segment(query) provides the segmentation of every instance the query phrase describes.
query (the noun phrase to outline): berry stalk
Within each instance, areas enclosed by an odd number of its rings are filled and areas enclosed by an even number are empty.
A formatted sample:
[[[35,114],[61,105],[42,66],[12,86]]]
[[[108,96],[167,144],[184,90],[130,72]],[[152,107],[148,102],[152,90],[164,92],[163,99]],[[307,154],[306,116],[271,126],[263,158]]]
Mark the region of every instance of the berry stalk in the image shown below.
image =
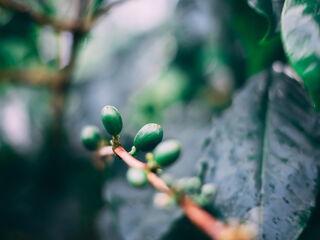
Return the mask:
[[[201,208],[196,204],[190,198],[186,196],[183,196],[180,201],[179,204],[180,206],[183,210],[185,214],[190,220],[195,225],[213,239],[221,239],[221,234],[225,228],[228,228],[225,224],[213,217],[211,215]]]
[[[140,161],[136,159],[127,152],[122,146],[119,146],[114,149],[113,148],[114,153],[118,156],[130,167],[142,169],[146,169],[146,164],[145,164]]]
[[[178,202],[179,205],[191,222],[195,225],[205,233],[212,239],[221,240],[240,240],[236,234],[231,234],[230,238],[224,238],[225,232],[234,232],[236,233],[236,229],[232,229],[224,223],[215,218],[207,212],[194,203],[192,199],[187,196],[183,195]],[[175,195],[175,191],[168,186],[163,179],[162,179],[154,173],[148,170],[147,164],[144,163],[138,160],[129,154],[122,146],[119,146],[115,148],[114,147],[113,152],[123,160],[129,167],[142,169],[147,171],[147,178],[150,183],[154,188],[171,196]],[[240,239],[243,240],[248,240],[252,238],[248,235],[247,237]],[[107,151],[109,151],[113,148],[109,146]]]

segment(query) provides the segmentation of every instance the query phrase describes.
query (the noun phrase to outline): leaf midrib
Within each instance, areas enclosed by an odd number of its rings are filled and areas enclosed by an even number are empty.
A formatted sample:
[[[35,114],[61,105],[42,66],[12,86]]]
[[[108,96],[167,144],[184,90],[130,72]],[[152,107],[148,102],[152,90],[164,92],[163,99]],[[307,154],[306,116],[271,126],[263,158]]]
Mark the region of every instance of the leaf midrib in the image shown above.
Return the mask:
[[[262,151],[260,163],[258,169],[258,174],[259,180],[258,189],[259,193],[258,198],[259,210],[258,225],[260,238],[263,233],[263,228],[264,210],[263,206],[264,198],[263,199],[264,191],[263,187],[264,185],[264,176],[265,174],[264,167],[267,157],[268,140],[267,142],[269,125],[268,123],[270,111],[269,110],[269,90],[271,86],[272,82],[271,74],[269,70],[268,74],[266,86],[266,90],[263,97],[263,105],[261,110],[263,114],[262,122],[263,124],[262,140],[261,145],[261,149]]]

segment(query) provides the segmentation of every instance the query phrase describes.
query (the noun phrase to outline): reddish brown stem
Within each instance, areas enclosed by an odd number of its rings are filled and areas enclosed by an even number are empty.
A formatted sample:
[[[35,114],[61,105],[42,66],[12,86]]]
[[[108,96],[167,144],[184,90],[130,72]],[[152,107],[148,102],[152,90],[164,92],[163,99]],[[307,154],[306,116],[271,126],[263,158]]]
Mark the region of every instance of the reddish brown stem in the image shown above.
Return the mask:
[[[98,151],[99,156],[102,157],[106,157],[112,155],[113,155],[113,151],[111,146],[105,146],[101,147]]]
[[[122,146],[118,146],[113,150],[115,154],[119,156],[127,165],[134,168],[145,169],[146,169],[146,164],[145,164],[140,161],[136,159],[127,152]]]
[[[226,240],[248,240],[253,239],[253,235],[248,230],[245,225],[243,226],[230,226],[220,221],[201,208],[189,197],[183,194],[178,200],[178,204],[192,223],[205,233],[212,239],[219,240],[223,239]],[[109,155],[110,157],[114,153],[118,156],[130,167],[142,169],[147,171],[148,180],[152,186],[156,189],[169,195],[170,196],[174,196],[175,190],[171,188],[166,184],[164,180],[149,170],[147,164],[143,163],[132,156],[121,146],[119,146],[113,149],[111,146],[105,146],[98,151],[98,153],[104,156]]]
[[[147,176],[149,181],[156,189],[169,195],[173,195],[174,193],[166,184],[165,182],[154,173],[149,171]]]
[[[202,209],[196,204],[187,196],[183,196],[179,202],[180,206],[186,215],[191,221],[211,238],[214,239],[218,239],[223,229],[226,228],[226,225],[220,221],[216,219],[204,210]],[[114,149],[114,153],[120,157],[127,165],[131,167],[143,169],[147,169],[147,165],[136,159],[127,152],[123,147],[119,146]],[[169,195],[173,195],[174,191],[169,187],[167,185],[162,179],[152,172],[148,172],[148,180],[156,189]]]
[[[48,25],[52,26],[55,30],[60,31],[72,31],[70,32],[79,31],[86,31],[89,29],[82,22],[78,21],[69,21],[57,19],[54,18],[41,13],[34,10],[29,6],[27,4],[23,4],[19,2],[10,0],[0,0],[0,6],[1,6],[9,10],[10,10],[23,13],[27,15],[39,24],[44,25]]]
[[[220,239],[221,234],[223,230],[227,227],[225,224],[211,216],[209,213],[202,209],[192,201],[193,200],[186,196],[183,196],[180,201],[179,204],[180,206],[183,210],[185,214],[190,220],[195,225],[213,239]]]

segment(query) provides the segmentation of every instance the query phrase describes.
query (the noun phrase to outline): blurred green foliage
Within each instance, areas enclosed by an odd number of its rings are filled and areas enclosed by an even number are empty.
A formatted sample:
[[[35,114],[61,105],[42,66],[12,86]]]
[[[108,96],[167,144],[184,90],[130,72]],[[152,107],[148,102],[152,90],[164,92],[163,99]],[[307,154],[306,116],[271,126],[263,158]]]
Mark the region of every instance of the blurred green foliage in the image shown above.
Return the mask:
[[[3,13],[5,10],[1,10],[4,18],[0,24],[0,42],[1,46],[0,51],[0,69],[5,69],[24,68],[40,64],[39,51],[37,47],[38,34],[38,30],[37,25],[20,13]]]
[[[93,28],[82,41],[76,55],[76,65],[72,72],[72,80],[67,95],[62,121],[57,123],[62,129],[62,133],[56,134],[52,125],[54,121],[53,104],[55,97],[47,86],[29,84],[26,80],[26,74],[14,75],[13,71],[32,70],[41,79],[43,69],[54,73],[60,71],[69,57],[73,40],[69,31],[59,31],[47,25],[41,26],[26,12],[11,11],[0,7],[0,219],[0,239],[122,239],[121,233],[117,232],[112,217],[116,197],[106,194],[115,191],[115,186],[104,187],[106,179],[116,182],[122,187],[123,165],[116,163],[114,168],[100,172],[96,170],[81,145],[79,138],[80,129],[86,124],[102,126],[97,117],[102,106],[106,104],[114,105],[121,109],[128,134],[125,138],[127,142],[132,142],[133,133],[145,123],[150,121],[162,123],[166,133],[165,137],[173,136],[181,140],[187,149],[182,164],[171,169],[179,176],[191,174],[201,147],[203,137],[210,129],[212,117],[219,116],[232,102],[234,93],[244,86],[251,76],[270,67],[275,61],[288,62],[283,49],[283,43],[293,65],[299,74],[305,70],[304,62],[295,61],[290,58],[295,52],[281,36],[279,31],[280,17],[283,1],[262,0],[258,1],[244,0],[182,0],[178,1],[162,0],[139,0],[125,2],[98,20]],[[104,0],[85,1],[77,0],[67,1],[61,0],[16,0],[33,11],[60,21],[73,21],[89,15],[111,2]],[[186,236],[193,240],[202,235],[197,230],[189,229],[190,223],[182,219],[176,224],[166,239],[173,239],[181,229],[188,229]],[[310,13],[315,24],[319,31],[319,21],[317,13]],[[136,196],[133,192],[131,197],[139,200],[147,195]],[[122,197],[123,192],[127,194],[125,186],[118,194]],[[314,53],[319,48],[318,43],[314,43]],[[288,1],[287,8],[296,1]],[[160,214],[152,209],[149,214]],[[165,227],[171,228],[170,222]],[[307,5],[312,1],[304,1]]]

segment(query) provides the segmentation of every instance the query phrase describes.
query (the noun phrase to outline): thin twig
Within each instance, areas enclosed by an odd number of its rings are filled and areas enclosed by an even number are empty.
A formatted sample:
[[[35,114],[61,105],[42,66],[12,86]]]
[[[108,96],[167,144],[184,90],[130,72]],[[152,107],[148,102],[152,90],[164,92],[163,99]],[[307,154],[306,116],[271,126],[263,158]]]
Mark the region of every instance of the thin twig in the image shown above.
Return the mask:
[[[121,146],[119,146],[113,150],[115,154],[121,158],[127,165],[134,168],[145,169],[146,169],[146,164],[145,164],[140,161],[136,159],[132,156]]]
[[[60,79],[64,78],[63,74],[44,68],[38,68],[36,69],[16,69],[0,70],[0,82],[8,80],[12,82],[16,82],[31,85],[44,86],[48,86],[56,84],[54,83],[61,80]]]
[[[80,19],[74,20],[62,20],[55,18],[34,10],[30,6],[11,0],[0,0],[0,6],[8,10],[23,13],[30,17],[36,22],[41,25],[50,25],[54,30],[58,31],[81,32],[85,33],[90,31],[97,19],[106,13],[107,13],[114,7],[122,3],[128,0],[121,0],[113,2],[100,9],[98,9],[96,13],[89,22],[88,19],[78,20]]]
[[[229,225],[219,220],[198,206],[191,198],[184,194],[180,194],[178,199],[178,204],[191,222],[206,234],[212,239],[219,240],[251,240],[255,239],[256,234],[255,230],[252,226],[244,224],[245,225],[237,224]],[[168,186],[163,179],[162,179],[157,175],[149,170],[147,164],[142,162],[138,160],[132,156],[121,146],[113,148],[110,146],[103,146],[95,153],[102,157],[111,156],[115,154],[119,157],[130,167],[142,169],[147,171],[147,177],[149,182],[153,187],[159,191],[164,193],[170,196],[175,196],[176,191]]]
[[[224,223],[215,218],[207,212],[201,208],[189,197],[183,194],[178,201],[179,206],[181,207],[185,214],[190,220],[190,221],[205,233],[212,239],[216,239],[217,240],[222,239],[222,235],[226,232],[228,233],[231,232],[230,236],[226,239],[235,240],[244,239],[248,240],[251,239],[249,235],[244,238],[237,238],[237,232],[233,229]],[[132,156],[120,145],[113,150],[115,154],[119,156],[128,166],[141,169],[147,170],[147,164],[143,163]],[[175,191],[168,186],[161,178],[154,173],[149,171],[147,174],[148,180],[154,188],[171,196],[175,195]]]
[[[79,21],[72,21],[60,20],[33,10],[32,8],[27,5],[23,4],[22,3],[10,0],[0,0],[0,6],[9,10],[26,14],[36,22],[41,25],[49,25],[53,28],[58,31],[72,31],[70,32],[79,31],[88,31],[88,27],[83,25],[83,23]]]
[[[113,151],[111,146],[105,146],[101,147],[98,151],[99,158],[100,157],[104,158],[112,155],[113,155]]]
[[[186,215],[195,225],[209,236],[214,239],[220,239],[221,234],[227,226],[225,224],[218,220],[214,218],[208,213],[202,209],[192,201],[189,197],[185,196],[183,196],[180,201],[179,203],[181,207]]]
[[[168,194],[169,195],[174,195],[174,192],[169,188],[165,182],[154,173],[152,172],[148,172],[147,176],[149,181],[156,189],[160,191]]]

